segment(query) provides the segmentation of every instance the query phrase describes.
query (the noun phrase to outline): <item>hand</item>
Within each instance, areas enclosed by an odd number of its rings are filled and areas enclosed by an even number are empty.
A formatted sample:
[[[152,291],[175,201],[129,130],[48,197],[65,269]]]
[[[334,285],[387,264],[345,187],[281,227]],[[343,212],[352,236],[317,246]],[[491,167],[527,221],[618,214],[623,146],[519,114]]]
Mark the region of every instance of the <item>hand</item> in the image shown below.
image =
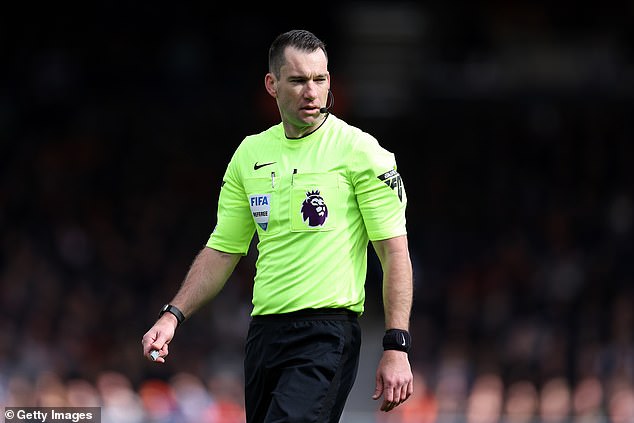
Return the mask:
[[[146,332],[142,338],[143,354],[148,360],[163,363],[165,362],[165,357],[169,354],[168,347],[169,342],[172,340],[178,323],[175,317],[170,313],[165,313],[156,322],[152,328]],[[154,350],[159,351],[159,356],[154,360],[149,354]]]
[[[413,377],[407,353],[394,350],[386,350],[383,354],[378,366],[376,374],[376,386],[374,394],[372,398],[377,401],[383,395],[383,401],[380,410],[386,412],[391,410],[409,398],[413,392]]]

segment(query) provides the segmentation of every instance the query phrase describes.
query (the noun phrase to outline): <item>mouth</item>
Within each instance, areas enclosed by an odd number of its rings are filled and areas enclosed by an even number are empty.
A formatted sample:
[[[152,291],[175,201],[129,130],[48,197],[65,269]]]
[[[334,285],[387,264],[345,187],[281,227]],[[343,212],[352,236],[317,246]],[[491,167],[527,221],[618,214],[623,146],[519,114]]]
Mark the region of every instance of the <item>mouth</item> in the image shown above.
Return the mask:
[[[314,105],[308,105],[303,107],[300,109],[310,112],[314,112],[319,110],[320,108],[320,106]]]

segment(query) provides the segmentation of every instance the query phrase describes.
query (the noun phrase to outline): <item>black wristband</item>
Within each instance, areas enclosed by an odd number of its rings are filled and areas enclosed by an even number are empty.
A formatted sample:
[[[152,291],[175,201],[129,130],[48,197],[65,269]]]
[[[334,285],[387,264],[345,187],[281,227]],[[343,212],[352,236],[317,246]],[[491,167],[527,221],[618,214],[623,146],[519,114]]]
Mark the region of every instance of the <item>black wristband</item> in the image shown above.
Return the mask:
[[[177,307],[170,304],[165,304],[167,305],[164,305],[159,313],[158,317],[160,318],[164,313],[168,312],[172,314],[176,317],[177,321],[177,326],[179,326],[185,321],[185,317],[184,315]]]
[[[400,329],[390,329],[385,332],[383,339],[383,350],[396,350],[405,352],[409,352],[411,344],[411,337],[408,331]]]

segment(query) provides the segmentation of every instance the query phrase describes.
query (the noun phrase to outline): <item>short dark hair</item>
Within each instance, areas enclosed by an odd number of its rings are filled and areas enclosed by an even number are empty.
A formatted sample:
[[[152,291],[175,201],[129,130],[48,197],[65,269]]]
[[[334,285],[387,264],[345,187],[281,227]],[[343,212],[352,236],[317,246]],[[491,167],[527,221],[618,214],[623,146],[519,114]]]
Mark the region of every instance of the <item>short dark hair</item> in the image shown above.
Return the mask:
[[[269,50],[269,72],[273,73],[276,78],[280,79],[280,70],[285,61],[284,50],[290,46],[302,51],[311,52],[321,49],[324,53],[327,60],[328,58],[325,43],[317,37],[312,32],[305,30],[292,30],[278,35],[272,43]]]

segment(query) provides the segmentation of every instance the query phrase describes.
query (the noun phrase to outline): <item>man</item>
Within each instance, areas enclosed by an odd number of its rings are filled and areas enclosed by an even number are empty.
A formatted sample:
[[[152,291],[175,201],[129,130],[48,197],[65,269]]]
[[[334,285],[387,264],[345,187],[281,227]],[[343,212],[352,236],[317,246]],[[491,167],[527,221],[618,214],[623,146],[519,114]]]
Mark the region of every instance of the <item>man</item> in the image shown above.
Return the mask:
[[[157,321],[142,339],[144,356],[163,363],[177,326],[219,292],[248,248],[255,231],[258,236],[258,259],[253,291],[253,307],[245,351],[245,402],[247,422],[338,422],[357,374],[361,337],[357,316],[364,311],[368,243],[372,242],[383,269],[383,296],[386,332],[383,342],[384,351],[377,368],[374,399],[383,398],[380,410],[390,411],[408,398],[413,392],[413,377],[407,353],[410,342],[408,329],[412,302],[412,271],[405,224],[406,196],[393,154],[382,148],[376,139],[332,115],[327,105],[333,106],[325,44],[309,31],[295,30],[278,35],[269,49],[269,70],[264,81],[267,92],[276,100],[282,122],[259,134],[247,136],[236,150],[225,172],[218,202],[217,223],[206,246],[199,252],[174,299],[161,310]]]

